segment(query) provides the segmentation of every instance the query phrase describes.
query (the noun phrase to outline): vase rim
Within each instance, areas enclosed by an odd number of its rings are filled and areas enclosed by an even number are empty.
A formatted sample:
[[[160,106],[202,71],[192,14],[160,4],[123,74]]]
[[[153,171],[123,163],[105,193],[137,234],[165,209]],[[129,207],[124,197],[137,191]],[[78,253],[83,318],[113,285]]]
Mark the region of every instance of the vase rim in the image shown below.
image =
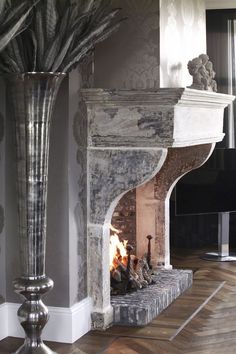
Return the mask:
[[[4,73],[3,76],[22,76],[26,75],[35,76],[65,76],[68,74],[65,72],[47,72],[33,71],[31,72],[18,72]]]

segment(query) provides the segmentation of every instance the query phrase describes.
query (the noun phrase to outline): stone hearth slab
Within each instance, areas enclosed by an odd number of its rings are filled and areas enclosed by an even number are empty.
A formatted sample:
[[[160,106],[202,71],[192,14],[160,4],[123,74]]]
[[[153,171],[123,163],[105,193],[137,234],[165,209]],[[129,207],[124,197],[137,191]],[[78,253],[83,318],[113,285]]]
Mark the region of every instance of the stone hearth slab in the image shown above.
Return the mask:
[[[167,307],[179,296],[192,285],[192,270],[179,270],[176,269],[172,270],[159,270],[154,277],[156,283],[136,292],[131,293],[121,296],[111,296],[111,304],[113,308],[113,323],[116,324],[128,326],[142,326],[146,325],[150,322]]]

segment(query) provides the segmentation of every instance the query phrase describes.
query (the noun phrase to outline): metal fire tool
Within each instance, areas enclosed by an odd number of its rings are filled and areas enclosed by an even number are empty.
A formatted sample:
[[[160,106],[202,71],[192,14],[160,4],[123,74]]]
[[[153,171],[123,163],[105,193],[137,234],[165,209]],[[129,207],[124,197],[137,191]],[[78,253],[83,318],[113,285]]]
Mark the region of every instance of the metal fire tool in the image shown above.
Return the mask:
[[[149,234],[146,238],[148,239],[148,245],[147,258],[147,262],[150,269],[152,269],[151,260],[151,240],[154,238],[150,235]]]

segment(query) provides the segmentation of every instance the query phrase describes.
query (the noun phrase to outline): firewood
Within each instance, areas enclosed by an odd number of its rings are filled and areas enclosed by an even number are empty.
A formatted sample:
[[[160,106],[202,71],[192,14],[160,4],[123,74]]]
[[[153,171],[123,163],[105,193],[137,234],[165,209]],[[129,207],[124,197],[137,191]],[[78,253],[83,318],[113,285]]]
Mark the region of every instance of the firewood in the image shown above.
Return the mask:
[[[121,280],[121,272],[117,269],[113,269],[115,270],[111,271],[111,275],[113,279],[114,279],[118,282],[121,282],[122,278]]]
[[[149,283],[147,282],[149,281],[145,280],[143,273],[144,264],[142,259],[139,259],[137,262],[135,270],[137,275],[138,275],[140,283],[142,284],[142,287],[147,287]]]
[[[153,279],[151,274],[152,272],[149,267],[147,261],[146,256],[144,256],[142,257],[143,267],[143,275],[144,279],[149,283],[147,284],[151,284],[153,283]]]

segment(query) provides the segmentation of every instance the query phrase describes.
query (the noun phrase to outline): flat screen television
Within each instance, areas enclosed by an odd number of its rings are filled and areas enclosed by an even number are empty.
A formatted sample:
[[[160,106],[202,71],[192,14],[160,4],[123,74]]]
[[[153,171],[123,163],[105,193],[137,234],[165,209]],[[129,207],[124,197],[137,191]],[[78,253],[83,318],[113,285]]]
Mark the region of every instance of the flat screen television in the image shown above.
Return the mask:
[[[205,214],[236,211],[236,149],[222,149],[216,148],[207,162],[201,167],[187,174],[177,183],[176,189],[176,215],[201,214]]]

